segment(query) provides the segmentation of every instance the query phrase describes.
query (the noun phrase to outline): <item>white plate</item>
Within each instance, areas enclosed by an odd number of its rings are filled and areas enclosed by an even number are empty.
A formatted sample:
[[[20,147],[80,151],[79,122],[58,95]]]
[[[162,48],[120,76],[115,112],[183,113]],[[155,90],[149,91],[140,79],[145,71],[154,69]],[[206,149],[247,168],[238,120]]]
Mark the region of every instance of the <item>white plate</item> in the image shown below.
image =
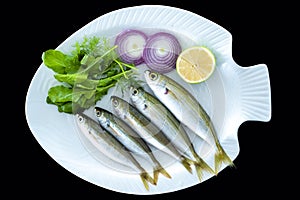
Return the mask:
[[[122,30],[129,28],[141,29],[150,34],[156,31],[161,30],[173,33],[179,39],[183,49],[193,45],[204,45],[211,49],[216,56],[217,68],[214,74],[204,83],[193,85],[188,85],[179,79],[175,71],[167,74],[183,85],[194,94],[210,115],[215,125],[222,145],[232,160],[236,158],[239,152],[239,145],[237,135],[237,130],[242,123],[248,120],[269,121],[271,117],[271,102],[269,76],[267,66],[263,64],[247,67],[242,67],[235,63],[232,57],[232,36],[228,31],[216,24],[194,13],[178,8],[154,5],[147,5],[125,8],[111,12],[97,18],[67,38],[57,49],[67,53],[73,49],[72,45],[77,41],[81,41],[84,35],[93,35],[113,37]],[[150,190],[146,191],[138,175],[124,169],[118,169],[118,165],[113,166],[105,162],[101,162],[101,157],[82,141],[73,115],[58,112],[56,106],[47,104],[46,100],[48,89],[58,83],[53,77],[53,72],[45,66],[41,64],[33,78],[28,91],[25,105],[27,121],[33,135],[45,151],[57,162],[68,171],[89,182],[104,188],[124,193],[135,194],[159,194],[183,189],[198,184],[199,181],[195,173],[189,174],[178,162],[173,162],[166,166],[166,170],[171,174],[172,179],[168,179],[162,176],[159,177],[159,181],[157,186],[150,185]],[[109,95],[114,92],[113,88],[106,97],[96,104],[102,107],[106,107]],[[212,156],[209,152],[203,156],[210,162]],[[206,174],[203,181],[209,179],[212,175]],[[197,143],[197,139],[192,141]]]

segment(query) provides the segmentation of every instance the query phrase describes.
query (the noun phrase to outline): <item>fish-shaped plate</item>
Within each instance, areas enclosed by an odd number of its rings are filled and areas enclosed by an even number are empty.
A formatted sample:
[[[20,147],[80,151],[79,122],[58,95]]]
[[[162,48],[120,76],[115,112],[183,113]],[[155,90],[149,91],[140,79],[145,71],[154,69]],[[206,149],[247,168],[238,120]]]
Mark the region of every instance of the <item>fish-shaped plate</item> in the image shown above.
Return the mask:
[[[143,5],[119,9],[98,17],[74,33],[56,48],[64,52],[71,52],[76,41],[82,41],[83,36],[104,36],[112,38],[125,29],[131,28],[140,29],[150,34],[159,30],[170,32],[176,36],[184,49],[190,46],[203,45],[212,50],[216,57],[216,70],[208,80],[199,84],[188,84],[181,80],[175,70],[167,74],[181,84],[195,96],[210,116],[216,128],[220,142],[233,162],[239,153],[239,145],[237,133],[240,125],[247,120],[263,121],[268,122],[271,117],[271,100],[269,74],[266,64],[243,67],[234,62],[232,55],[232,37],[229,32],[217,24],[192,12],[178,8],[159,5]],[[106,158],[84,139],[76,123],[74,115],[58,112],[57,107],[46,103],[47,92],[50,87],[59,84],[53,77],[53,72],[42,63],[34,75],[28,90],[25,107],[27,121],[34,137],[45,151],[58,163],[67,170],[79,177],[98,186],[114,191],[131,194],[139,194],[143,195],[167,193],[190,187],[200,183],[195,172],[189,173],[177,162],[172,161],[163,154],[157,151],[158,158],[164,159],[164,168],[172,175],[171,179],[160,176],[156,186],[150,185],[149,191],[145,190],[139,176],[120,164],[114,163]],[[213,154],[207,148],[202,148],[200,153],[208,163],[212,163]],[[112,89],[97,105],[109,109],[109,97],[116,91]],[[197,139],[191,139],[196,147],[203,147],[202,142]],[[203,180],[204,181],[214,176],[210,174],[205,174]],[[142,65],[138,68],[142,71],[147,67]],[[228,166],[223,165],[221,170]]]

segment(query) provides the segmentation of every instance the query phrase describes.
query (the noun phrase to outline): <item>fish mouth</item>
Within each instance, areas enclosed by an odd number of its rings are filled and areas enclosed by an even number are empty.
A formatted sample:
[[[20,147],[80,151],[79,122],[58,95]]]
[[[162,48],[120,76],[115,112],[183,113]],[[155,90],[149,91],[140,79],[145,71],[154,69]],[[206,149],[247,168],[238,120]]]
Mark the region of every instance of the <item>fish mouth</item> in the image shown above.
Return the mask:
[[[116,99],[116,96],[112,95],[110,98],[111,102],[112,101]]]
[[[150,75],[151,71],[149,70],[145,70],[144,73],[144,77],[147,79],[145,80],[150,80]]]
[[[148,75],[152,72],[150,70],[146,70],[145,69],[144,74]]]
[[[130,95],[132,95],[135,88],[134,86],[129,86],[129,91]]]

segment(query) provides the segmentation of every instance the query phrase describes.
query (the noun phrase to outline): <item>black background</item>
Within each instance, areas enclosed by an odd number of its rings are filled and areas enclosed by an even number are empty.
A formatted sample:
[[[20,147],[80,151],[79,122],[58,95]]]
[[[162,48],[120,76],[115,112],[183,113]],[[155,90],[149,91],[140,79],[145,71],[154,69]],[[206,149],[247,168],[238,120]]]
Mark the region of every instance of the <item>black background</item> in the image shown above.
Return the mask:
[[[29,129],[25,116],[25,100],[28,87],[35,72],[41,63],[42,52],[48,49],[55,48],[76,31],[91,21],[104,14],[117,9],[133,6],[150,4],[167,5],[189,10],[214,22],[228,30],[233,36],[232,54],[235,62],[244,67],[263,63],[268,66],[271,84],[272,112],[272,117],[270,122],[247,121],[241,125],[238,132],[241,151],[235,161],[236,168],[226,168],[217,176],[197,185],[180,191],[159,195],[141,197],[147,199],[166,199],[180,195],[190,199],[226,197],[233,199],[267,197],[272,194],[281,194],[281,185],[285,184],[282,178],[288,176],[288,171],[283,172],[284,162],[278,158],[285,153],[278,148],[279,137],[275,134],[277,130],[275,121],[279,119],[279,103],[280,89],[280,69],[279,64],[282,54],[277,48],[283,36],[278,28],[280,23],[283,29],[286,25],[281,22],[282,10],[289,9],[283,5],[275,3],[269,4],[262,1],[237,1],[233,3],[226,1],[219,2],[211,1],[196,1],[192,3],[183,0],[179,1],[154,0],[150,1],[98,1],[94,2],[90,1],[75,2],[51,1],[39,1],[31,5],[27,3],[11,5],[8,11],[10,15],[2,17],[3,21],[10,17],[10,23],[5,22],[4,41],[11,45],[2,45],[4,52],[2,59],[8,61],[15,79],[7,93],[13,95],[17,94],[14,104],[15,113],[9,119],[18,122],[8,134],[12,137],[4,152],[5,164],[4,175],[7,179],[5,186],[16,192],[9,192],[10,196],[20,195],[24,197],[44,197],[57,198],[62,197],[71,198],[78,197],[103,199],[106,193],[110,199],[129,198],[140,198],[140,196],[123,194],[105,189],[85,181],[69,172],[53,160],[38,143]]]

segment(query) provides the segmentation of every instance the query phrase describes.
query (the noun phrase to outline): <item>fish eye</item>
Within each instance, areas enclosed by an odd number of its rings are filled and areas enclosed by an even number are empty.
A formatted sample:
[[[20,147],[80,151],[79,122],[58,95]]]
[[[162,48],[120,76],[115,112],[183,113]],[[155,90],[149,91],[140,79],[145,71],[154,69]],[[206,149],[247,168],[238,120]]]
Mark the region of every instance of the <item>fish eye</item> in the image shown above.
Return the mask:
[[[138,93],[138,89],[134,89],[132,93],[135,97]]]
[[[101,112],[100,111],[96,111],[96,115],[99,116],[101,115]]]
[[[82,116],[78,116],[78,120],[79,122],[83,122],[83,117]]]
[[[101,111],[97,109],[95,109],[95,113],[97,117],[100,117],[101,115]]]
[[[113,99],[112,102],[113,106],[116,107],[119,105],[119,101],[117,99]]]
[[[150,79],[153,80],[153,81],[157,79],[158,75],[156,73],[152,72],[149,74]]]

